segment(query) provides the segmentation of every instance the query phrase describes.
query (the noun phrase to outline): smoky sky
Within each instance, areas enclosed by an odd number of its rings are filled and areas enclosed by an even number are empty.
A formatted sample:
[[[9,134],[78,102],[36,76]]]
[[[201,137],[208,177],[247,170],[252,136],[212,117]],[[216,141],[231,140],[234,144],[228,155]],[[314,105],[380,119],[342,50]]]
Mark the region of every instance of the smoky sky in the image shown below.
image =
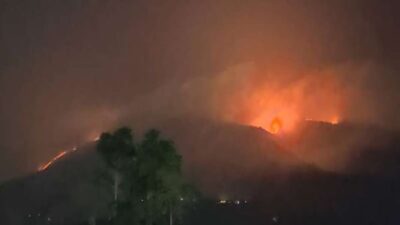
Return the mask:
[[[261,88],[254,84],[274,84],[277,90],[304,80],[318,81],[323,74],[332,73],[338,84],[333,90],[338,90],[346,100],[341,109],[341,116],[345,119],[373,123],[396,129],[400,127],[399,111],[400,97],[398,92],[400,64],[400,19],[398,13],[399,4],[394,1],[224,1],[98,1],[94,0],[50,1],[40,0],[36,1],[3,1],[0,5],[0,162],[0,178],[4,179],[30,171],[62,149],[84,141],[97,133],[109,128],[131,116],[141,121],[141,115],[159,118],[191,114],[226,119],[226,114],[233,114],[227,118],[235,120],[242,112],[236,109],[247,105],[233,103],[244,101],[248,89]],[[230,99],[226,107],[218,107],[225,104],[225,99]],[[250,82],[247,73],[252,73]]]

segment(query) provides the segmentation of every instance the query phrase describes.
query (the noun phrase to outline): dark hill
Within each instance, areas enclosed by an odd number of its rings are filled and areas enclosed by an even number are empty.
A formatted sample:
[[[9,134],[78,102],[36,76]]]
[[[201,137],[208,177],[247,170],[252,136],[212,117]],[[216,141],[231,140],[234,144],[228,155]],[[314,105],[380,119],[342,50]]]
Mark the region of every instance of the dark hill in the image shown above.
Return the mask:
[[[397,210],[400,205],[400,174],[396,168],[399,157],[398,148],[398,140],[392,132],[349,124],[335,125],[320,123],[309,123],[303,127],[302,135],[290,137],[292,141],[286,145],[263,129],[235,124],[221,123],[200,119],[172,119],[156,124],[165,136],[174,140],[179,151],[183,155],[185,175],[212,201],[200,201],[196,207],[189,210],[185,218],[186,224],[248,224],[252,225],[269,224],[398,224]],[[96,178],[103,165],[96,153],[94,143],[90,143],[67,155],[44,171],[7,182],[0,187],[0,217],[2,225],[48,224],[75,225],[94,216],[104,215],[105,204],[110,197],[110,191],[102,187]],[[352,166],[351,174],[329,172],[307,162],[307,155],[302,158],[299,154],[327,154],[322,151],[335,151],[335,145],[340,146],[355,137],[366,137],[374,137],[368,142],[356,142],[357,152],[357,163]],[[372,164],[380,173],[372,173],[365,169]],[[221,206],[215,203],[222,198],[232,202]],[[234,204],[235,199],[242,202],[238,205]],[[314,139],[321,142],[313,143]],[[326,146],[330,148],[319,148]]]

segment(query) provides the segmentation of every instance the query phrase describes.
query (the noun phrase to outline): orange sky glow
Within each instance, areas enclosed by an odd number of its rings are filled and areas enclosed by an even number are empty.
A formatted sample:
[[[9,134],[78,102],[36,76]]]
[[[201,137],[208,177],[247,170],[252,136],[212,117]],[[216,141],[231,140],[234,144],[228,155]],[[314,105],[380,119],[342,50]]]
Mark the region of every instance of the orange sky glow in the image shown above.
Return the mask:
[[[346,100],[346,95],[334,71],[318,71],[297,75],[299,72],[287,70],[283,71],[275,70],[277,71],[271,71],[264,76],[257,74],[261,72],[255,72],[256,75],[250,75],[244,89],[234,93],[234,103],[229,102],[227,109],[234,121],[263,128],[274,134],[292,132],[301,121],[309,120],[322,121],[337,124],[341,119],[341,113],[344,107]],[[292,75],[300,78],[297,79],[290,79]]]

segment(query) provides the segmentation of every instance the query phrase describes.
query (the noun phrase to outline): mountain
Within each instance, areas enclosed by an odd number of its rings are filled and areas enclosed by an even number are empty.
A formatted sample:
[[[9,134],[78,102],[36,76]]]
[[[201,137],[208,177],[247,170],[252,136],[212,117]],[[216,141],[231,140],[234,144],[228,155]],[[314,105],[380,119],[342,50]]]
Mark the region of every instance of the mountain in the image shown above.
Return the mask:
[[[47,169],[21,178],[15,179],[4,184],[0,188],[0,217],[3,221],[0,224],[71,224],[75,224],[91,215],[91,210],[85,209],[97,209],[103,207],[108,195],[101,195],[102,187],[97,183],[96,178],[98,169],[102,167],[102,162],[94,151],[94,143],[87,144],[89,145],[82,146],[76,151],[66,155],[58,160]]]
[[[400,134],[398,131],[390,130],[377,126],[345,122],[337,124],[333,124],[324,122],[308,121],[304,121],[295,132],[290,134],[280,141],[281,145],[288,149],[300,159],[307,163],[315,165],[324,170],[344,173],[371,174],[381,174],[396,173],[400,172],[399,161],[400,163]]]
[[[211,202],[203,201],[194,209],[189,210],[185,220],[192,224],[300,224],[397,224],[397,209],[400,204],[400,173],[397,168],[400,157],[398,149],[399,141],[397,133],[374,127],[348,123],[335,125],[318,122],[305,122],[296,133],[286,136],[275,136],[260,128],[197,118],[175,118],[170,120],[154,121],[153,126],[149,123],[146,127],[157,127],[164,136],[173,140],[183,158],[185,176],[199,188]],[[104,165],[95,151],[95,143],[89,143],[69,153],[59,159],[45,170],[7,182],[0,187],[0,213],[1,225],[47,224],[74,225],[86,220],[91,217],[103,214],[111,192],[102,186],[97,178]],[[145,128],[135,125],[135,138],[139,139]],[[231,200],[231,204],[221,205],[215,203],[220,199]],[[240,205],[232,204],[234,200],[242,200]],[[383,217],[386,223],[380,223]]]
[[[274,175],[285,173],[293,167],[302,164],[295,155],[283,148],[276,142],[275,137],[264,129],[255,127],[232,123],[223,123],[210,120],[195,118],[175,118],[170,120],[157,123],[160,130],[164,132],[166,136],[175,141],[178,150],[183,157],[184,165],[184,170],[188,177],[193,178],[193,182],[200,186],[203,192],[209,193],[215,195],[227,192],[234,195],[241,195],[249,190],[235,190],[235,187],[242,187],[241,183],[248,182],[258,177],[265,176],[265,174]],[[244,189],[251,188],[249,186]]]

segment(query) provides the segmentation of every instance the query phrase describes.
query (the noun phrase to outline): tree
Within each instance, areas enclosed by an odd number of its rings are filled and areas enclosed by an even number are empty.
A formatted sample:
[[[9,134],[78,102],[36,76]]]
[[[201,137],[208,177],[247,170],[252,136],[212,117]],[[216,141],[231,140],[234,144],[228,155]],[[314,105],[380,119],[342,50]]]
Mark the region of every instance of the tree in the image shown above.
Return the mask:
[[[114,214],[118,213],[117,212],[116,208],[119,203],[120,184],[122,179],[125,175],[126,171],[131,167],[135,158],[135,147],[131,130],[132,129],[125,127],[119,129],[112,134],[108,133],[103,133],[97,145],[97,150],[103,158],[106,164],[108,171],[112,173],[113,187],[113,197],[114,201],[112,205],[114,206]]]
[[[161,138],[160,132],[156,130],[151,130],[146,133],[143,140],[135,145],[130,128],[121,128],[112,134],[106,133],[102,134],[97,146],[97,150],[102,156],[108,168],[113,173],[114,205],[113,210],[115,211],[113,219],[114,224],[129,224],[156,225],[173,224],[175,219],[179,217],[183,205],[191,192],[189,187],[184,181],[181,171],[182,160],[181,156],[177,153],[172,141]]]
[[[160,138],[160,132],[156,130],[151,130],[146,133],[144,139],[138,149],[138,177],[140,185],[140,190],[138,190],[143,199],[144,213],[144,220],[146,225],[157,224],[165,224],[165,218],[172,225],[174,215],[179,211],[180,201],[184,199],[184,190],[185,184],[181,172],[182,159],[177,153],[173,144],[171,141]]]

